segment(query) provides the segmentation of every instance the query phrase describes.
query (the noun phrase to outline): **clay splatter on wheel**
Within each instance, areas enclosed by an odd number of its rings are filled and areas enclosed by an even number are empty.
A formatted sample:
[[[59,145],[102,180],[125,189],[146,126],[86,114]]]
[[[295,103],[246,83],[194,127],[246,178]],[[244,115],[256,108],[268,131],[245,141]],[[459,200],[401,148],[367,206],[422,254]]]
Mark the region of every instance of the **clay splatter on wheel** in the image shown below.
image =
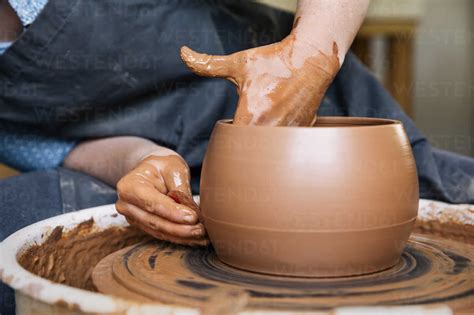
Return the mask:
[[[254,273],[233,268],[219,261],[211,248],[203,249],[192,249],[158,241],[143,243],[123,249],[104,258],[93,271],[93,279],[97,289],[101,292],[143,302],[160,302],[171,304],[204,308],[223,293],[228,292],[227,299],[240,299],[246,295],[246,309],[279,310],[325,310],[344,305],[423,305],[446,304],[455,310],[473,308],[474,284],[472,280],[474,253],[474,247],[463,243],[415,234],[411,238],[398,264],[384,271],[361,276],[336,278],[299,278],[276,276]]]

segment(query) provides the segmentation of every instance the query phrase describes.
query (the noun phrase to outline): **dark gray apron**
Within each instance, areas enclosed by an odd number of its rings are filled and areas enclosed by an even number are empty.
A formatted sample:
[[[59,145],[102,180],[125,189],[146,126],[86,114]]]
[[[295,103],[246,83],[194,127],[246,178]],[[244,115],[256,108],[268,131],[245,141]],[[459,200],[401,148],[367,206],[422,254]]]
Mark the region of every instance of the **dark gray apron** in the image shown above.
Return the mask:
[[[237,96],[231,83],[224,80],[199,78],[193,74],[184,66],[179,57],[179,48],[184,45],[214,54],[225,54],[279,40],[290,31],[293,16],[248,1],[144,0],[50,0],[38,18],[0,59],[0,80],[2,87],[0,98],[0,119],[34,125],[55,136],[70,137],[79,139],[123,135],[133,135],[147,138],[177,151],[186,159],[194,172],[198,172],[215,120],[232,117],[237,101]]]

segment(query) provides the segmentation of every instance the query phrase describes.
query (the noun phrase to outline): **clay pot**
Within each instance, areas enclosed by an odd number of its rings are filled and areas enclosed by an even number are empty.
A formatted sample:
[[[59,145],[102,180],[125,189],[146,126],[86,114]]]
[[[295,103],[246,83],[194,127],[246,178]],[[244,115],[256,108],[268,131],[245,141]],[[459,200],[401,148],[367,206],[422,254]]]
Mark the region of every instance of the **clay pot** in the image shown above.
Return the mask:
[[[222,261],[235,267],[256,272],[282,275],[327,277],[356,275],[374,272],[391,267],[397,263],[410,234],[417,215],[418,203],[418,184],[416,167],[409,141],[400,122],[386,119],[341,117],[321,117],[315,127],[283,127],[237,126],[228,121],[220,121],[215,126],[203,165],[201,184],[201,207],[203,220],[217,254]]]

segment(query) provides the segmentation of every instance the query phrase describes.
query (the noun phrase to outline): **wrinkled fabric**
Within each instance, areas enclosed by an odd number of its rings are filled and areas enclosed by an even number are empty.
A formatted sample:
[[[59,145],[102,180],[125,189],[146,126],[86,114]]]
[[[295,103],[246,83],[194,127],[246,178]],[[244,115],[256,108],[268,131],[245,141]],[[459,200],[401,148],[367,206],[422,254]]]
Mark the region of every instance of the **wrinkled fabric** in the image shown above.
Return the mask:
[[[175,150],[183,156],[191,167],[194,192],[198,190],[200,167],[214,123],[219,119],[232,117],[236,107],[237,95],[232,84],[224,80],[199,78],[187,70],[179,56],[179,48],[186,44],[203,51],[224,54],[277,41],[288,33],[292,24],[291,15],[244,1],[154,1],[104,0],[100,1],[50,0],[38,18],[0,58],[0,81],[4,89],[0,95],[0,119],[41,128],[43,134],[64,138],[82,139],[123,135],[140,136]]]
[[[33,223],[53,216],[91,207],[113,203],[117,200],[116,192],[113,188],[98,180],[85,174],[62,168],[58,169],[32,172],[0,180],[0,198],[1,202],[0,209],[0,242],[9,235],[21,228]]]
[[[74,147],[77,141],[75,140],[63,139],[44,134],[40,128],[11,123],[12,122],[0,120],[0,161],[22,172],[32,171],[44,169],[49,169],[58,167],[64,160],[67,155]]]

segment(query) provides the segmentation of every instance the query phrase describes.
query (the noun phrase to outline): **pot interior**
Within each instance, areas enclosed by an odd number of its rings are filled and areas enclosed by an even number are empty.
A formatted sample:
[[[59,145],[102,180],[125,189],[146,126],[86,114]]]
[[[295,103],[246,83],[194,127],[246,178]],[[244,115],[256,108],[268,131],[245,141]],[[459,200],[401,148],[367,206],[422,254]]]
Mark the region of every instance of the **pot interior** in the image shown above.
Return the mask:
[[[394,120],[380,118],[358,117],[354,117],[322,116],[317,119],[316,124],[309,128],[332,127],[360,127],[381,126],[401,124],[399,123],[401,122]],[[221,123],[232,125],[233,120],[222,120]],[[279,126],[278,128],[305,128],[307,127],[284,126]],[[247,126],[250,127],[267,127],[265,126]],[[276,128],[272,126],[271,128]]]
[[[396,122],[386,121],[382,121],[378,122],[374,121],[349,121],[345,123],[334,121],[328,121],[320,120],[322,121],[317,121],[315,125],[311,126],[316,128],[321,127],[357,127],[372,126],[376,126],[391,125],[396,124]]]

